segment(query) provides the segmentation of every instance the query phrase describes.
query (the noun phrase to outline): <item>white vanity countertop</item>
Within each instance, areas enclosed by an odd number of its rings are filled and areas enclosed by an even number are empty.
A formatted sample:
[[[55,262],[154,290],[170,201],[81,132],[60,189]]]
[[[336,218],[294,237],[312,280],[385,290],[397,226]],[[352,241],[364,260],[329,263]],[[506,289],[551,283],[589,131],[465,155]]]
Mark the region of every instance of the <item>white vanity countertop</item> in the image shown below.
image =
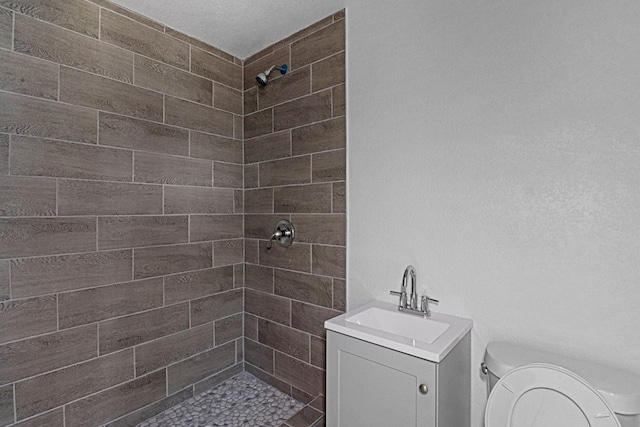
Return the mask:
[[[472,321],[468,319],[432,312],[431,317],[427,318],[412,314],[399,312],[396,304],[378,301],[374,301],[363,306],[336,317],[325,322],[326,329],[359,339],[436,363],[441,362],[455,346],[472,328]],[[362,313],[370,309],[370,313],[384,311],[385,319],[391,325],[383,325],[387,331],[374,327],[358,324],[354,319],[372,317]],[[442,323],[449,326],[430,343],[415,337],[420,335],[419,330],[432,328],[442,330]],[[394,327],[394,319],[402,321],[401,334],[390,332]],[[408,322],[412,327],[406,327]],[[438,322],[436,324],[428,322]]]

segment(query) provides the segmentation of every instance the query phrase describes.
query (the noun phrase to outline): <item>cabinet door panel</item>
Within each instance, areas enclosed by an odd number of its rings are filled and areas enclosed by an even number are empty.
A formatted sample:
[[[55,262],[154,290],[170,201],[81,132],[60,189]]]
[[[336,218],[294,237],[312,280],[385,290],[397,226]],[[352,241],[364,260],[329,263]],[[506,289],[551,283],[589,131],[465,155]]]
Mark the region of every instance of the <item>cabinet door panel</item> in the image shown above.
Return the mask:
[[[329,331],[327,338],[327,427],[379,427],[400,426],[431,427],[436,426],[435,413],[437,384],[434,364],[405,354]],[[430,389],[426,395],[420,393],[418,387],[423,383]]]

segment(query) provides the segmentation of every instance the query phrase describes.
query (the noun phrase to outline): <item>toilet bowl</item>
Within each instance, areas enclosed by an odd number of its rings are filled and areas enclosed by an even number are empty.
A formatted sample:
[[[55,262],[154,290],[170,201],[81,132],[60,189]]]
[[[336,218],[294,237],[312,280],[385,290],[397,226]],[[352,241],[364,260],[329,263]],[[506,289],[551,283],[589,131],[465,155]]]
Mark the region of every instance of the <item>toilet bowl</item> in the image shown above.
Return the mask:
[[[502,342],[492,342],[487,346],[482,370],[488,375],[489,397],[485,414],[485,427],[516,427],[521,425],[531,427],[640,427],[640,375],[599,364],[592,363],[532,349],[524,346]]]

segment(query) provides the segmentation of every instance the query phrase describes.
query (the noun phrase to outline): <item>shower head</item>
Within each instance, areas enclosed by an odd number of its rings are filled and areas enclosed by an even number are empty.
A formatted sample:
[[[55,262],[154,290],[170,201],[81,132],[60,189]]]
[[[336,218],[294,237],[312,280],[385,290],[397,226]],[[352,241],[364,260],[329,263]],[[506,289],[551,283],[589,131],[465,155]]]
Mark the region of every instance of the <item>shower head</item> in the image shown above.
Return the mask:
[[[288,66],[287,64],[283,64],[280,66],[274,65],[272,66],[268,69],[261,73],[260,73],[256,76],[256,80],[259,85],[263,87],[267,85],[268,81],[268,77],[272,70],[275,69],[279,70],[282,75],[286,74],[288,71]]]

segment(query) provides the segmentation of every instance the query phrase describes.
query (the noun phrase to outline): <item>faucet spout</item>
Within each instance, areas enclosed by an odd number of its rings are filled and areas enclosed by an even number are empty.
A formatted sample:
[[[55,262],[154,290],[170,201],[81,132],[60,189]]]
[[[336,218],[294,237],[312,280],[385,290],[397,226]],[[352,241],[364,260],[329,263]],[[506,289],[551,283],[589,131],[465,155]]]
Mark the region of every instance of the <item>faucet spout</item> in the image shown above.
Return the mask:
[[[416,286],[417,280],[415,267],[409,265],[405,270],[403,278],[403,287],[406,289],[407,282],[410,278],[411,282],[411,287],[409,299],[408,304],[408,308],[414,310],[418,309],[417,295]]]

